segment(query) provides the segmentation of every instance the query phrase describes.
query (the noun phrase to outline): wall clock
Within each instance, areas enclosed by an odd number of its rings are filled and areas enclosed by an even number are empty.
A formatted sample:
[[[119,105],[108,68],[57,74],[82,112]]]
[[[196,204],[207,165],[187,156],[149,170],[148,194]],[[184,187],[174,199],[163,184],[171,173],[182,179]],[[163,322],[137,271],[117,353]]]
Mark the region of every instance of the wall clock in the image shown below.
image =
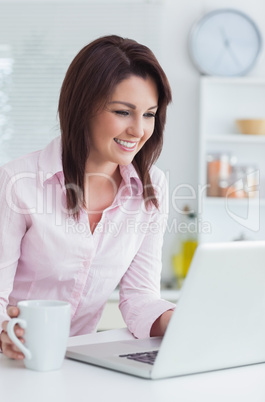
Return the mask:
[[[259,29],[254,21],[247,15],[239,10],[231,9],[217,9],[203,16],[192,28],[189,39],[189,47],[192,60],[194,64],[201,73],[209,75],[222,76],[239,76],[244,75],[250,71],[254,66],[260,53],[262,46],[262,38]]]

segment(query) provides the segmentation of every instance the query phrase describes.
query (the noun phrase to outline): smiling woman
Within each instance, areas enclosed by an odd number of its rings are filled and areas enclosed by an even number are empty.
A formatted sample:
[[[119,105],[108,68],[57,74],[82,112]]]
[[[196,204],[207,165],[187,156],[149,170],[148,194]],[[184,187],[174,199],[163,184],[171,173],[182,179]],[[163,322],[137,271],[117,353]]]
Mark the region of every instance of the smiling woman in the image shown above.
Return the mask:
[[[161,252],[167,214],[166,177],[154,164],[161,151],[167,106],[171,99],[171,91],[166,77],[154,54],[146,47],[132,40],[114,36],[106,36],[98,39],[83,48],[74,59],[67,72],[61,90],[58,108],[62,135],[50,143],[44,150],[30,154],[3,166],[0,170],[0,267],[0,323],[2,327],[0,342],[3,351],[7,356],[18,359],[24,358],[9,338],[6,331],[9,318],[18,315],[18,309],[7,305],[17,306],[18,301],[28,299],[57,299],[70,302],[72,310],[71,335],[78,335],[95,331],[108,297],[116,287],[120,284],[120,310],[130,331],[138,338],[164,334],[175,304],[160,299]],[[23,338],[24,330],[18,327],[16,335]]]
[[[143,193],[146,203],[152,203],[158,208],[158,202],[155,196],[149,173],[151,167],[157,159],[162,149],[164,124],[165,126],[167,104],[171,101],[171,91],[166,75],[151,50],[133,40],[125,39],[112,35],[94,41],[82,49],[73,60],[67,72],[62,86],[58,109],[59,113],[62,136],[62,159],[66,184],[75,183],[83,192],[76,192],[71,186],[67,190],[67,208],[74,210],[74,215],[78,219],[80,209],[84,203],[84,199],[79,197],[85,192],[85,183],[84,176],[86,172],[85,167],[91,147],[91,135],[90,124],[95,117],[106,108],[111,101],[120,101],[130,103],[136,108],[142,107],[142,113],[146,113],[151,108],[157,109],[154,127],[152,136],[144,148],[135,154],[133,164],[137,171],[143,184]],[[115,93],[119,90],[118,84],[129,78],[133,78],[126,85],[126,97],[130,97],[128,91],[133,91],[131,99],[119,99]],[[136,110],[131,108],[124,109],[124,104],[122,109],[113,109],[117,113],[123,115]],[[142,85],[138,85],[138,94],[135,90],[136,78],[141,78]],[[121,88],[125,87],[124,82]],[[143,84],[144,88],[140,89]]]

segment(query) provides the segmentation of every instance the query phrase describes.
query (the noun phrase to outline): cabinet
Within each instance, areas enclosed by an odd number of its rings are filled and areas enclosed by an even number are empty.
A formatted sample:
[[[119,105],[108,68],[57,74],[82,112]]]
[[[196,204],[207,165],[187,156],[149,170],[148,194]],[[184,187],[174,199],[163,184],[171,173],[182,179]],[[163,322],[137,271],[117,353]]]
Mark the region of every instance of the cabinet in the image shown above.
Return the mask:
[[[198,204],[198,234],[199,242],[230,241],[243,238],[251,240],[260,240],[265,239],[265,227],[262,223],[265,217],[265,135],[245,134],[240,134],[235,123],[236,119],[251,118],[265,118],[265,79],[241,78],[226,78],[202,77],[200,81],[200,100],[199,153]],[[252,168],[252,174],[245,172],[245,177],[234,181],[240,186],[244,182],[248,189],[244,198],[233,198],[227,195],[210,196],[209,185],[209,158],[220,158],[221,155],[226,155],[231,163],[238,167],[244,165]],[[231,174],[228,188],[233,185]],[[253,176],[257,185],[253,187]]]

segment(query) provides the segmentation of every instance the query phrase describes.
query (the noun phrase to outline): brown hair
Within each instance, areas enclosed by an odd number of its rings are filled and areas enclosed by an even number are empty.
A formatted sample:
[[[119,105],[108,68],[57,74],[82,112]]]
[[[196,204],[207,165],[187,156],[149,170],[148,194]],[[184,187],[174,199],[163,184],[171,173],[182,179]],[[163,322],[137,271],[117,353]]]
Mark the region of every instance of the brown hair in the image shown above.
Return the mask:
[[[151,166],[157,159],[162,149],[163,139],[163,132],[166,119],[166,108],[171,99],[171,90],[166,75],[152,52],[149,48],[130,39],[125,39],[114,35],[99,38],[84,47],[73,60],[69,67],[62,85],[58,108],[62,138],[62,162],[66,188],[67,208],[74,212],[74,216],[78,220],[80,208],[83,204],[85,166],[89,153],[90,146],[89,119],[99,110],[104,107],[110,98],[117,84],[132,75],[136,75],[143,78],[150,77],[154,80],[157,86],[159,96],[154,131],[152,135],[139,152],[134,157],[133,164],[143,184],[143,196],[147,207],[150,201],[158,208],[158,203],[149,173]]]

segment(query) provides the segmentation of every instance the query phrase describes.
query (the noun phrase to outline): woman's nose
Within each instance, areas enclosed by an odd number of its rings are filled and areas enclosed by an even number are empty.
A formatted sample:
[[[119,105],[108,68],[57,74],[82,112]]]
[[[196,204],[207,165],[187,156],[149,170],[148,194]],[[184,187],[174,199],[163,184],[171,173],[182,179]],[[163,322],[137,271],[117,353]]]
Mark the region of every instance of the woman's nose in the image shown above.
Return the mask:
[[[135,119],[130,125],[127,130],[128,134],[129,134],[135,137],[140,138],[144,136],[144,127],[142,119]]]

